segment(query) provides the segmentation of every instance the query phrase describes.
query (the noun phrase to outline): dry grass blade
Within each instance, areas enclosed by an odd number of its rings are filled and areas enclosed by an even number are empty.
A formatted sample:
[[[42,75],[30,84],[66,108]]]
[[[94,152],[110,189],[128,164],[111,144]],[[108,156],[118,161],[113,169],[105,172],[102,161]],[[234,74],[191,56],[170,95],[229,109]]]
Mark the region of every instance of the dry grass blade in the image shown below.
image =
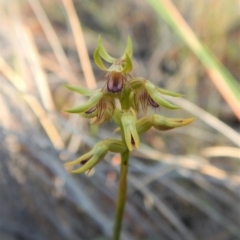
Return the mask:
[[[57,59],[62,70],[69,71],[67,72],[71,71],[71,68],[69,64],[68,60],[64,51],[60,43],[59,39],[54,30],[39,0],[28,0],[28,1],[32,8],[49,42]]]
[[[186,228],[182,222],[174,212],[166,205],[160,200],[158,196],[157,196],[144,186],[142,186],[141,181],[140,181],[136,178],[132,176],[129,177],[129,182],[143,194],[147,196],[152,198],[157,209],[163,216],[167,218],[170,223],[178,230],[184,239],[188,240],[192,240],[196,239],[192,233]]]
[[[240,205],[239,207],[237,201],[232,198],[231,196],[226,194],[226,192],[220,188],[217,188],[201,175],[195,172],[194,173],[189,171],[184,171],[184,174],[182,174],[182,171],[179,171],[179,174],[185,177],[186,175],[192,179],[194,183],[203,189],[208,193],[213,196],[216,200],[218,200],[222,202],[228,206],[235,206],[234,210],[236,210],[239,214],[240,212]]]
[[[235,158],[239,160],[240,160],[240,149],[238,148],[231,147],[225,146],[216,146],[214,147],[208,147],[201,150],[201,154],[206,157],[230,157]]]
[[[191,203],[196,207],[198,208],[206,214],[211,218],[213,219],[223,227],[227,229],[228,231],[236,236],[240,236],[240,231],[238,227],[224,216],[216,210],[208,203],[205,201],[203,201],[195,196],[191,193],[182,187],[178,184],[168,179],[165,178],[161,180],[161,184],[162,184],[170,189],[182,198]]]
[[[240,147],[240,134],[235,131],[227,125],[212,115],[202,109],[194,104],[185,99],[176,99],[168,97],[165,98],[167,99],[177,105],[178,105],[196,116],[213,128],[215,129],[229,139],[238,146]]]
[[[39,119],[49,138],[53,144],[56,148],[60,149],[64,148],[64,144],[59,134],[54,125],[41,105],[38,101],[35,96],[31,96],[30,94],[26,94],[27,87],[21,77],[14,72],[4,60],[0,56],[0,72],[1,72],[5,75],[8,80],[12,82],[12,83],[16,88],[22,95],[25,100]]]
[[[49,111],[53,111],[55,108],[51,93],[46,75],[44,71],[41,66],[39,54],[32,35],[28,28],[21,23],[21,21],[20,21],[12,23],[14,28],[20,44],[22,48],[30,67],[33,76],[36,82],[37,87],[43,104],[45,108]]]
[[[64,148],[64,144],[57,130],[54,126],[54,124],[51,120],[47,113],[46,113],[41,105],[34,96],[29,95],[25,94],[27,95],[24,95],[24,98],[35,114],[38,118],[46,132],[51,141],[57,149],[62,149]]]
[[[6,62],[0,55],[0,71],[5,75],[7,79],[9,79],[19,92],[25,92],[27,91],[27,87],[25,83],[20,76],[17,75]]]
[[[227,181],[229,185],[236,186],[240,184],[240,176],[232,174],[230,174],[227,172],[212,165],[207,163],[207,162],[204,158],[198,157],[196,155],[195,160],[193,157],[185,156],[175,156],[168,154],[164,155],[153,149],[149,147],[146,147],[146,145],[144,149],[142,144],[142,150],[138,150],[138,152],[140,152],[142,157],[145,156],[149,159],[151,159],[157,161],[161,161],[167,164],[169,164],[181,167],[187,169],[191,170],[195,170],[201,173],[223,181]]]
[[[86,81],[86,83],[89,89],[93,89],[97,86],[93,71],[91,65],[90,59],[89,58],[87,49],[82,29],[81,24],[77,16],[77,14],[73,4],[72,0],[62,0],[64,6],[66,10],[73,33],[78,53],[78,54],[82,68]]]
[[[62,71],[61,66],[57,62],[50,59],[46,57],[42,56],[41,57],[41,64],[43,68],[51,72],[52,72],[57,76],[58,76],[60,81],[65,80],[69,83],[76,85],[79,83],[79,79],[73,74],[70,73],[66,71]]]
[[[216,87],[228,103],[237,117],[240,119],[240,110],[239,106],[240,102],[239,91],[240,91],[240,87],[237,81],[233,77],[220,63],[216,58],[197,38],[179,12],[170,0],[148,0],[154,9],[175,31],[186,43],[196,55],[201,62],[205,65],[207,71]]]

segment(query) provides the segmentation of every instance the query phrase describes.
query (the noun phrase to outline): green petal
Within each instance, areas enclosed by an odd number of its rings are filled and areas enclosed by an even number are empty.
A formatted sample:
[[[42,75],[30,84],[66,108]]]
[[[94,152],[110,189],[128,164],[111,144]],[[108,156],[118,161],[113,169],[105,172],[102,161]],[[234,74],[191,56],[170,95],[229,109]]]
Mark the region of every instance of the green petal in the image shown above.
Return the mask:
[[[98,42],[99,52],[100,56],[106,61],[110,63],[114,63],[114,62],[116,59],[110,56],[107,52],[102,43],[102,40],[100,35],[98,38]]]
[[[160,88],[156,89],[161,93],[165,95],[171,96],[174,97],[181,97],[184,95],[173,92]]]
[[[86,89],[81,87],[77,87],[66,84],[64,84],[64,88],[65,87],[70,90],[80,94],[84,96],[91,96],[97,92],[98,91],[100,90],[94,90],[96,91]]]
[[[155,102],[159,105],[169,109],[179,109],[179,107],[170,103],[166,100],[162,98],[156,88],[156,86],[149,82],[145,84],[145,87],[148,93]]]
[[[132,41],[130,37],[128,37],[127,41],[127,45],[125,49],[124,53],[122,57],[124,59],[126,56],[127,54],[131,59],[133,52],[133,46]]]
[[[104,71],[108,71],[108,70],[103,63],[101,58],[100,55],[100,47],[97,47],[95,51],[94,52],[94,61],[99,68]]]
[[[102,92],[98,92],[89,99],[88,102],[78,107],[72,109],[66,110],[66,112],[73,113],[81,113],[85,112],[89,110],[96,105],[103,96],[103,93]]]
[[[123,68],[122,72],[127,73],[129,73],[132,69],[132,62],[128,54],[126,53],[125,63]]]

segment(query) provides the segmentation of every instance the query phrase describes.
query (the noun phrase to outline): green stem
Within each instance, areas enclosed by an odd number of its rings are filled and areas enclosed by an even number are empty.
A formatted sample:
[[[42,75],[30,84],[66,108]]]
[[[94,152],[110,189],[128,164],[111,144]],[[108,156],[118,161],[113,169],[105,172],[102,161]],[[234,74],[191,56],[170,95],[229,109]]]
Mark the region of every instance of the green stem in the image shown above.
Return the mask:
[[[128,150],[121,154],[121,163],[120,178],[118,190],[117,203],[116,210],[115,223],[113,236],[113,240],[119,240],[121,231],[122,219],[123,216],[126,199],[127,191],[127,180],[128,166],[129,152]]]

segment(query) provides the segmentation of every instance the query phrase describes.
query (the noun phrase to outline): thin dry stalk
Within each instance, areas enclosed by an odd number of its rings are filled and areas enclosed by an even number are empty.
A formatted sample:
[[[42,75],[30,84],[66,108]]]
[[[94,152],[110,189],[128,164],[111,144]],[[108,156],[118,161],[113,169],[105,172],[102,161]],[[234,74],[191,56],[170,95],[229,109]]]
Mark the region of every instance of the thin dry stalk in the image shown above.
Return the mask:
[[[62,71],[72,72],[71,71],[71,67],[70,67],[68,59],[62,47],[58,37],[49,20],[39,0],[28,0],[28,1],[32,8],[49,42],[59,64]]]
[[[78,18],[76,11],[73,4],[72,0],[62,0],[62,1],[67,13],[74,37],[76,46],[77,48],[79,58],[82,68],[86,81],[86,83],[89,89],[95,89],[97,85],[96,82],[89,57],[84,37],[80,21]]]
[[[14,72],[1,56],[0,57],[0,72],[2,72],[5,76],[15,87],[22,95],[24,99],[28,104],[31,108],[37,117],[38,117],[41,124],[45,130],[49,138],[53,144],[57,149],[61,149],[64,148],[64,144],[54,124],[50,119],[46,112],[38,101],[35,96],[28,94],[26,94],[27,90],[27,85],[26,87],[25,83],[19,75]]]

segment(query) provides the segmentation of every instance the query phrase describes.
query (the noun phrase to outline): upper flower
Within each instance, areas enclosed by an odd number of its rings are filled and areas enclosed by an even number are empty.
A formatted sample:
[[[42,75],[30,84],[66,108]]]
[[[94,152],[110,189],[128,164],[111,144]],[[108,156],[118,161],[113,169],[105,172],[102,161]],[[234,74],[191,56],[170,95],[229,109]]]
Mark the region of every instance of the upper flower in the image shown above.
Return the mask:
[[[130,38],[128,38],[127,45],[123,55],[119,58],[114,58],[108,54],[102,43],[100,35],[98,39],[98,44],[96,49],[94,52],[94,60],[97,66],[102,70],[108,72],[106,75],[106,81],[107,79],[106,87],[107,91],[111,93],[120,93],[124,87],[126,81],[127,75],[132,69],[132,63],[131,59],[133,50],[132,46],[132,42]],[[111,64],[112,65],[108,68],[106,67],[103,62],[102,59]]]

